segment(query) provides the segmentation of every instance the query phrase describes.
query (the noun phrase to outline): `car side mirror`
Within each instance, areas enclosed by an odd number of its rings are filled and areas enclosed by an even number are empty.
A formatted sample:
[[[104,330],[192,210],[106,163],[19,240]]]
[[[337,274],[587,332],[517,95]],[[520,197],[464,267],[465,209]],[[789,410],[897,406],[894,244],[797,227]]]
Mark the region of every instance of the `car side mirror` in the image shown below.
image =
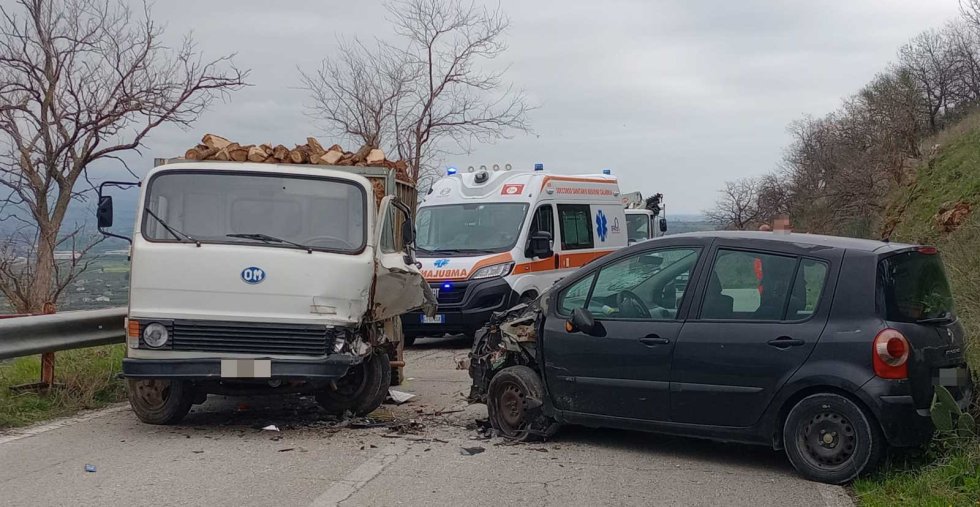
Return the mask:
[[[113,201],[111,196],[100,196],[96,213],[97,219],[97,224],[98,228],[110,228],[113,224]]]
[[[528,240],[529,244],[526,253],[529,254],[529,257],[548,258],[553,256],[552,244],[553,238],[552,234],[546,231],[535,231]]]
[[[575,308],[566,324],[566,330],[570,332],[579,331],[588,334],[593,334],[596,326],[593,315],[586,308]]]
[[[663,233],[665,233],[668,229],[667,222],[666,218],[660,218],[659,223],[659,230]]]
[[[401,229],[401,233],[403,244],[407,246],[415,242],[415,232],[414,225],[411,218],[406,217],[402,224]]]

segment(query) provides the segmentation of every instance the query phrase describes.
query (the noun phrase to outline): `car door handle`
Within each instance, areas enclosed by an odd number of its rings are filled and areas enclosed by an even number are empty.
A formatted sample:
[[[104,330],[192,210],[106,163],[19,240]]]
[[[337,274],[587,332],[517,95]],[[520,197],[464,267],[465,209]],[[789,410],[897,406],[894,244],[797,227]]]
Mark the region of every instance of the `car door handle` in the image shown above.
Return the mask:
[[[639,341],[645,345],[650,346],[669,344],[670,343],[669,339],[660,337],[654,334],[651,334],[639,339]]]
[[[784,336],[773,340],[767,341],[768,345],[778,348],[783,349],[795,346],[801,346],[805,344],[805,341]]]

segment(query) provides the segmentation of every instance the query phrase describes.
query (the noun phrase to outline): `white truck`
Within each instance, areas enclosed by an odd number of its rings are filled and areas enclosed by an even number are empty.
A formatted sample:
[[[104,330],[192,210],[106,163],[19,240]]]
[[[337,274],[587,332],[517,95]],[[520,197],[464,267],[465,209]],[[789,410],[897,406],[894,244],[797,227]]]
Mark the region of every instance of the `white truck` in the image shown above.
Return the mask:
[[[657,237],[659,232],[662,237],[667,231],[666,217],[660,216],[663,210],[663,195],[659,193],[645,200],[640,192],[632,192],[623,195],[622,200],[625,210],[628,240],[630,245],[638,242]]]
[[[138,183],[105,182],[99,190],[98,222],[103,234],[124,237],[105,230],[112,226],[112,197],[104,194],[105,187],[139,186],[137,216],[131,242],[131,266],[127,350],[123,365],[133,411],[144,423],[169,424],[180,421],[194,403],[202,403],[208,394],[313,393],[324,408],[333,413],[369,414],[383,402],[392,379],[393,366],[400,366],[401,332],[399,315],[432,301],[413,254],[414,229],[410,205],[414,204],[414,189],[383,168],[195,161],[165,164],[153,169]]]

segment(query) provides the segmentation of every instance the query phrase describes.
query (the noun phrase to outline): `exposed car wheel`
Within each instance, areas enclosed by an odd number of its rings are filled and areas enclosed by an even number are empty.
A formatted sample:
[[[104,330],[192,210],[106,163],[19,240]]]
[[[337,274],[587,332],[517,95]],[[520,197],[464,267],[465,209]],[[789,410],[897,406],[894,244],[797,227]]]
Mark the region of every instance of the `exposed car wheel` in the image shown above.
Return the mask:
[[[337,388],[324,390],[316,394],[316,400],[325,410],[333,414],[341,415],[348,410],[357,416],[364,416],[377,409],[384,401],[391,383],[391,369],[387,354],[380,350],[373,353],[359,364],[350,369],[347,375],[337,381]]]
[[[784,424],[783,437],[785,451],[790,461],[799,473],[809,480],[833,484],[842,484],[852,480],[862,473],[870,471],[876,466],[885,448],[884,438],[879,428],[858,405],[846,397],[835,394],[825,393],[808,396],[796,404],[789,413]]]
[[[490,423],[503,437],[518,441],[527,441],[549,436],[557,429],[557,425],[553,420],[537,413],[545,394],[544,387],[540,378],[531,368],[524,366],[512,366],[502,370],[495,375],[489,385],[486,404]],[[542,427],[546,433],[542,435]]]
[[[537,293],[533,291],[529,291],[521,295],[518,300],[518,304],[528,304],[534,301],[538,297]]]
[[[189,411],[196,397],[193,389],[187,382],[158,379],[127,379],[127,386],[129,402],[136,416],[144,423],[159,425],[166,425],[175,424],[181,421]]]

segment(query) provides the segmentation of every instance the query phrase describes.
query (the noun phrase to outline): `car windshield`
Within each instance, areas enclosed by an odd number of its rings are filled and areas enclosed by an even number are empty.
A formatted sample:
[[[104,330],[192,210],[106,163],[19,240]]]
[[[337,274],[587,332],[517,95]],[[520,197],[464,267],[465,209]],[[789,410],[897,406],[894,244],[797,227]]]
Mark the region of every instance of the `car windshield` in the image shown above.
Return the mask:
[[[142,234],[147,240],[163,242],[192,240],[203,243],[245,244],[263,247],[299,248],[347,253],[360,252],[366,244],[365,214],[366,208],[365,193],[360,186],[343,180],[290,175],[252,174],[196,170],[160,173],[151,179],[147,191],[142,222]]]
[[[649,216],[645,214],[627,214],[626,216],[628,231],[628,241],[641,241],[649,238],[649,227],[650,223]]]
[[[505,251],[513,247],[520,233],[529,205],[525,203],[472,203],[423,207],[418,210],[416,247],[419,253],[489,253]]]
[[[941,259],[938,254],[930,254],[914,251],[891,256],[881,261],[879,267],[879,293],[883,299],[887,320],[901,322],[916,322],[924,320],[950,318],[953,313],[953,301]]]

